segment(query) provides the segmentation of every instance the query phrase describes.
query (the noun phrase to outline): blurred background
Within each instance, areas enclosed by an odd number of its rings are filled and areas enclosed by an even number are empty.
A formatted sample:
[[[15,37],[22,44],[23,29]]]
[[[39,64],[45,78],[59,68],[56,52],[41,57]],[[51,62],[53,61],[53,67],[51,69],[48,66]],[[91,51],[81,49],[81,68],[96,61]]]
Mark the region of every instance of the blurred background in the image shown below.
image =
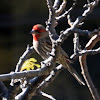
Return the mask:
[[[20,56],[22,55],[26,48],[29,43],[30,47],[32,44],[32,36],[29,34],[34,24],[40,23],[44,25],[48,18],[48,9],[46,4],[46,0],[0,0],[0,74],[7,73],[8,73],[15,70],[15,67],[18,61]],[[69,72],[66,69],[61,72],[53,82],[46,88],[43,90],[49,94],[51,94],[58,100],[92,100],[92,98],[87,86],[80,86],[78,83]],[[95,86],[100,94],[100,54],[96,54],[96,55],[89,56],[87,57],[88,69]],[[95,7],[95,8],[91,14],[86,18],[84,22],[85,22],[81,29],[87,29],[91,31],[99,27],[100,27],[100,2],[99,5]],[[70,56],[73,52],[73,35],[71,35],[67,39],[62,46],[68,54]],[[77,16],[83,13],[83,11],[82,7],[86,1],[84,0],[85,1],[78,0],[77,6],[75,8],[72,14],[71,14],[73,21],[74,21]],[[59,24],[56,28],[58,33],[60,32],[58,31],[64,30],[69,27],[67,23],[67,18],[65,18],[61,20],[60,19]],[[82,36],[80,38],[80,42],[83,48],[88,41],[90,37]],[[78,60],[77,60],[71,65],[79,72],[77,73],[81,73],[81,71]],[[72,3],[72,0],[67,0],[67,5],[66,10],[71,7]],[[38,100],[48,100],[47,98],[35,96],[33,99]],[[94,48],[100,47],[100,43],[99,41]],[[33,57],[37,56],[37,59],[41,58],[35,54],[34,53]],[[5,82],[8,87],[9,82]]]

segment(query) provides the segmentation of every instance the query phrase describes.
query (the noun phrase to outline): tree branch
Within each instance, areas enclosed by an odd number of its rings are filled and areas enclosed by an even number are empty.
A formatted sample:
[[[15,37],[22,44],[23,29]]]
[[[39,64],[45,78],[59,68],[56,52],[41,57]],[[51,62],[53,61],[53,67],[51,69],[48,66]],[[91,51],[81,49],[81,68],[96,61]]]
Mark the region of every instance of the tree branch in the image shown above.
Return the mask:
[[[82,71],[83,76],[86,82],[92,96],[94,100],[100,100],[100,98],[98,94],[97,90],[96,90],[94,85],[88,72],[88,70],[86,60],[87,55],[82,55],[84,56],[80,56],[79,59]],[[95,35],[97,36],[92,37],[88,43],[87,44],[85,49],[88,49],[86,50],[91,49],[92,49],[99,40],[100,42],[100,35]]]
[[[0,94],[3,99],[4,100],[6,100],[7,96],[8,90],[2,81],[0,81]]]
[[[30,80],[29,85],[27,88],[23,89],[23,90],[20,94],[16,96],[16,100],[30,100],[32,97],[33,96],[35,95],[35,92],[37,88],[39,85],[40,83],[41,85],[41,82],[47,77],[45,76],[38,76]]]
[[[33,77],[37,76],[46,75],[48,74],[50,70],[49,71],[48,67],[44,67],[46,68],[36,69],[38,70],[32,70],[20,72],[12,72],[8,74],[1,74],[0,77],[0,81],[5,81],[13,79],[17,79],[25,77]],[[43,66],[45,66],[44,64]],[[50,67],[50,69],[51,69],[51,68]]]
[[[51,100],[57,100],[55,98],[50,95],[48,95],[48,94],[41,91],[38,93],[38,94],[43,96]]]
[[[32,47],[28,47],[30,46],[28,44],[26,50],[20,58],[16,66],[15,72],[21,71],[20,70],[22,65],[25,61],[31,54],[35,52],[33,45]]]
[[[0,81],[12,80],[13,85],[7,90],[3,83],[1,81],[0,86],[1,88],[2,86],[1,92],[5,93],[6,94],[2,97],[5,99],[8,100],[30,100],[32,97],[33,96],[40,94],[53,100],[56,100],[52,96],[45,93],[41,91],[44,87],[48,86],[56,77],[63,68],[62,65],[60,65],[55,68],[56,64],[56,60],[58,56],[59,50],[58,48],[60,47],[64,40],[68,38],[68,36],[74,33],[74,54],[71,56],[72,58],[79,57],[82,73],[88,86],[91,93],[94,99],[95,100],[99,100],[99,97],[95,88],[88,73],[88,71],[86,61],[86,57],[89,53],[90,54],[100,53],[100,47],[96,49],[92,50],[91,50],[98,41],[100,41],[100,28],[91,32],[87,30],[82,30],[77,28],[82,24],[82,22],[92,11],[97,4],[98,4],[99,0],[96,0],[90,3],[91,2],[87,1],[89,3],[83,7],[85,7],[87,8],[83,13],[82,15],[77,18],[76,19],[73,23],[71,20],[71,18],[70,14],[73,9],[74,11],[74,8],[77,2],[75,1],[70,9],[64,13],[62,13],[64,10],[66,6],[66,0],[63,0],[63,1],[59,8],[59,0],[55,0],[54,3],[50,0],[46,0],[49,11],[49,18],[46,24],[47,24],[46,30],[49,32],[49,36],[51,40],[52,44],[52,49],[50,55],[50,57],[42,62],[41,63],[41,69],[27,71],[19,72],[24,62],[34,51],[33,46],[31,47],[28,46],[26,50],[22,56],[20,58],[16,66],[15,72],[13,72],[9,74],[4,74],[0,75]],[[68,28],[59,35],[61,36],[58,36],[55,28],[56,27],[58,22],[56,22],[62,18],[66,17],[67,14],[68,16],[67,15],[68,20],[68,24],[71,26]],[[85,49],[81,50],[80,48],[79,39],[79,35],[85,34],[89,36],[93,36],[95,32],[96,35],[87,43]],[[26,87],[27,88],[21,88],[22,90],[22,92],[17,95],[18,92],[20,83],[18,82],[16,82],[15,84],[14,79],[18,79],[23,78],[25,77],[28,83]],[[56,38],[54,37],[58,37],[58,39]]]
[[[64,69],[62,65],[60,65],[55,68],[55,69],[51,71],[49,76],[40,84],[37,90],[37,92],[40,90],[44,89],[43,88],[48,86],[57,76],[60,72]]]

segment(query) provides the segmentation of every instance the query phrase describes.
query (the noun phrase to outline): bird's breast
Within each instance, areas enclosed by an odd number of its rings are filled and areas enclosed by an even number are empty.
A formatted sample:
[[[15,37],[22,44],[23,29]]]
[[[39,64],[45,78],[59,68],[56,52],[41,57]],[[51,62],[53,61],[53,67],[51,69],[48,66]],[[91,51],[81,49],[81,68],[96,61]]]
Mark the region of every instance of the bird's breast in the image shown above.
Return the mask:
[[[49,43],[44,39],[42,41],[42,39],[39,41],[33,41],[33,44],[34,48],[39,55],[44,59],[47,59],[48,58],[52,48],[51,49],[51,44]]]

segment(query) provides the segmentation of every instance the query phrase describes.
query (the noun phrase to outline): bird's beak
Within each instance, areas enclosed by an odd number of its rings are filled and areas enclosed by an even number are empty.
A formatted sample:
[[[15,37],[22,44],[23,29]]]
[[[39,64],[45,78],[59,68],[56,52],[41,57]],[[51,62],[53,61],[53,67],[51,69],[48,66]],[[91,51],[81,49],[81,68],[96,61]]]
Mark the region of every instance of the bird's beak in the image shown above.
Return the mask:
[[[33,34],[35,31],[33,28],[30,33],[31,34]]]

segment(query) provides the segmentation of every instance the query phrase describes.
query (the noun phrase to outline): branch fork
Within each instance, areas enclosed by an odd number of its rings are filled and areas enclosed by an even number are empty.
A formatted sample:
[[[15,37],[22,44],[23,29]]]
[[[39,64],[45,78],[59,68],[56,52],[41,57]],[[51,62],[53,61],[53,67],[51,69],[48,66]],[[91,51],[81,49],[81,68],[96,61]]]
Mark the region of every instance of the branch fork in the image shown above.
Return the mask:
[[[42,89],[48,86],[64,68],[63,67],[61,64],[57,66],[56,65],[56,59],[58,56],[58,49],[64,41],[66,39],[72,34],[74,34],[73,45],[74,43],[74,48],[73,53],[70,58],[75,60],[77,57],[79,60],[82,72],[82,74],[85,80],[87,85],[94,100],[100,100],[97,90],[96,90],[94,85],[88,72],[88,70],[86,62],[86,58],[88,54],[95,54],[100,53],[100,47],[96,49],[92,49],[95,45],[96,43],[100,41],[100,27],[97,29],[93,31],[83,30],[79,29],[80,25],[81,27],[86,17],[93,11],[94,7],[98,4],[100,0],[96,0],[92,2],[91,2],[88,0],[87,0],[87,4],[82,8],[86,7],[87,8],[83,13],[82,15],[78,16],[74,22],[73,23],[70,15],[74,9],[74,8],[78,2],[76,1],[78,0],[73,1],[73,5],[68,10],[63,13],[64,10],[67,4],[66,0],[63,0],[59,7],[59,0],[54,0],[54,4],[51,0],[46,0],[49,11],[49,17],[47,22],[46,23],[46,29],[49,33],[49,36],[52,42],[52,50],[50,54],[50,57],[44,61],[41,62],[41,69],[20,72],[21,67],[24,61],[33,53],[34,53],[34,46],[30,47],[28,45],[26,50],[20,58],[19,61],[16,66],[15,72],[7,74],[0,75],[0,86],[2,94],[5,93],[5,95],[2,95],[4,100],[29,100],[33,97],[31,96],[40,95],[41,95],[46,97],[52,100],[56,100],[54,97],[43,92]],[[29,84],[24,88],[21,88],[20,85],[20,84],[13,83],[13,85],[9,87],[12,87],[8,89],[5,86],[2,81],[11,80],[17,79],[17,78],[21,80],[24,76],[26,80]],[[56,31],[55,27],[58,25],[58,21],[62,19],[62,18],[66,17],[70,26],[70,27],[60,33],[59,37]],[[79,35],[81,35],[90,36],[91,38],[83,50],[82,51],[81,46],[79,42]],[[17,95],[18,92],[20,88],[23,91]],[[58,39],[54,39],[57,35],[58,37]]]

